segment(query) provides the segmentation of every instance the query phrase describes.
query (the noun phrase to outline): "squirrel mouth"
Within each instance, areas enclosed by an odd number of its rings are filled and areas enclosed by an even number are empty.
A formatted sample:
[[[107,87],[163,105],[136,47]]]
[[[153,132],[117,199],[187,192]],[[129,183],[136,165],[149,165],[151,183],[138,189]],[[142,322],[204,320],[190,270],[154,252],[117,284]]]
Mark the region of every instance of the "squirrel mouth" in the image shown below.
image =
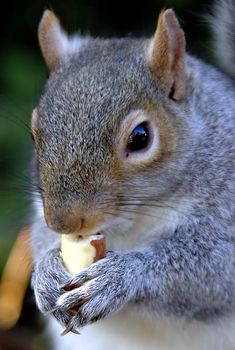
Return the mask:
[[[104,232],[97,232],[97,233],[83,234],[85,235],[77,234],[73,236],[77,236],[75,237],[80,240],[81,239],[86,238],[84,237],[99,236],[104,235]]]

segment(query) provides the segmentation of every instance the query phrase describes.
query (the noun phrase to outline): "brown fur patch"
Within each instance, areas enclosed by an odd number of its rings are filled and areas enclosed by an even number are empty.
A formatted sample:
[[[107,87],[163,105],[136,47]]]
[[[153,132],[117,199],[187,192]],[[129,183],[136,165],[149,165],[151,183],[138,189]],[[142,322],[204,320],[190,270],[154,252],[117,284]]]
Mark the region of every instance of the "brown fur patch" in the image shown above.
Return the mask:
[[[151,56],[150,61],[150,68],[157,82],[162,90],[169,95],[173,87],[173,98],[178,101],[183,99],[185,95],[186,82],[185,59],[185,41],[184,34],[174,14],[173,10],[168,10],[163,12],[163,10],[159,16],[157,29],[153,39]]]
[[[38,28],[38,37],[41,50],[44,58],[47,64],[49,69],[52,70],[57,66],[60,60],[61,56],[59,38],[58,34],[62,34],[59,21],[52,11],[46,10],[44,13]]]

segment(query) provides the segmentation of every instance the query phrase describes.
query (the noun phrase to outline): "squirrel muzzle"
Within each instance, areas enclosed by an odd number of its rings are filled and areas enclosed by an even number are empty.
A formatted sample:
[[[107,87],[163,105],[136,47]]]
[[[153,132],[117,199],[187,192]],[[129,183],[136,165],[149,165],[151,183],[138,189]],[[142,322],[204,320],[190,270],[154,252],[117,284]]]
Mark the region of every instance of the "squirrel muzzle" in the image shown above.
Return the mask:
[[[96,213],[92,210],[87,209],[86,211],[76,207],[72,208],[68,208],[64,207],[61,208],[55,207],[52,209],[45,206],[45,218],[47,225],[51,230],[56,232],[60,234],[75,234],[85,236],[99,232],[100,227],[104,223],[105,219],[103,215]]]
[[[61,234],[68,234],[78,232],[83,229],[85,219],[78,213],[73,212],[69,212],[65,209],[66,210],[55,208],[57,209],[46,209],[45,212],[45,219],[48,226],[51,230]]]

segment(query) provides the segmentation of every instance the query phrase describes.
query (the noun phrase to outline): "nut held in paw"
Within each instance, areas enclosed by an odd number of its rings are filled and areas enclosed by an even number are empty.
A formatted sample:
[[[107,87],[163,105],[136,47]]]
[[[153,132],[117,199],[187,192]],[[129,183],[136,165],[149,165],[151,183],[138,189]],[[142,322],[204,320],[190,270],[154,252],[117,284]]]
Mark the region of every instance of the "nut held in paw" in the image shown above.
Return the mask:
[[[70,235],[62,235],[61,244],[61,248],[62,256],[64,264],[68,271],[72,274],[76,274],[80,272],[87,267],[88,267],[94,262],[104,257],[105,257],[106,251],[105,237],[102,235],[91,235],[87,237],[83,237],[81,238],[76,236]]]

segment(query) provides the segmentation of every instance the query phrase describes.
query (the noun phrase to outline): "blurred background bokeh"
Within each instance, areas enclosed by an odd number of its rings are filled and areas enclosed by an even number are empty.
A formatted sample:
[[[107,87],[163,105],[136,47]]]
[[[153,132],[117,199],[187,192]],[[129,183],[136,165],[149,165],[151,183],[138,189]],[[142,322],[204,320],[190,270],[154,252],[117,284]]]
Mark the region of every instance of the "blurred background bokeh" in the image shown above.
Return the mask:
[[[15,2],[8,0],[1,12],[0,29],[1,51],[0,58],[0,274],[3,269],[18,233],[19,229],[30,221],[30,185],[31,177],[28,169],[31,156],[32,148],[29,125],[31,110],[36,104],[42,86],[47,77],[47,71],[39,51],[37,39],[37,27],[44,8],[51,8],[59,17],[64,27],[70,32],[78,31],[81,33],[108,37],[113,36],[134,35],[143,36],[152,34],[155,30],[157,15],[163,7],[173,7],[180,19],[181,24],[186,34],[188,51],[212,63],[216,63],[211,44],[211,37],[203,14],[210,11],[211,0],[174,0],[168,1],[152,0],[130,1],[126,0],[112,1],[79,0],[23,1]],[[24,302],[22,314],[16,326],[10,330],[0,331],[0,350],[17,349],[27,349],[38,350],[46,348],[43,336],[43,323],[35,310],[34,300],[29,287]]]

